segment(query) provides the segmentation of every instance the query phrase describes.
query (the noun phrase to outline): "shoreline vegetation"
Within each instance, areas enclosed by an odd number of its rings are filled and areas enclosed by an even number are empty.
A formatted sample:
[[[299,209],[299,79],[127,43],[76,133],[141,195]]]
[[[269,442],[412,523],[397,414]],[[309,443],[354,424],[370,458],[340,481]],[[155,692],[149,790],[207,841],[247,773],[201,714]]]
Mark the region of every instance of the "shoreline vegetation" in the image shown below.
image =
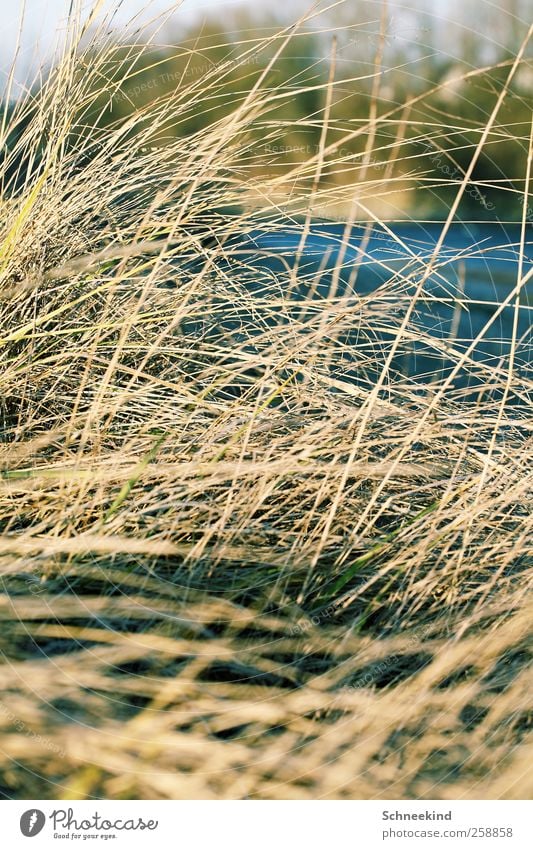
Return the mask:
[[[135,21],[116,44],[96,13],[83,23],[73,18],[59,56],[42,82],[2,111],[0,254],[0,538],[1,596],[0,792],[7,798],[340,798],[529,798],[533,791],[530,689],[532,502],[531,375],[516,368],[523,341],[516,333],[531,287],[531,115],[515,81],[529,64],[531,30],[524,29],[515,52],[484,71],[466,70],[465,85],[480,85],[487,100],[464,94],[435,100],[435,81],[412,95],[399,67],[395,91],[406,96],[385,106],[378,83],[387,54],[387,15],[380,17],[370,68],[339,78],[339,44],[329,23],[320,30],[330,49],[325,80],[298,35],[315,19],[311,12],[292,27],[232,43],[239,55],[207,64],[201,50],[174,50],[184,67],[171,86],[141,89],[170,60],[140,38]],[[514,281],[501,308],[515,310],[508,357],[489,371],[471,360],[476,345],[456,347],[453,335],[440,346],[452,363],[452,375],[423,383],[397,373],[392,364],[405,342],[427,343],[417,319],[429,280],[439,279],[467,311],[477,309],[460,274],[452,287],[445,270],[463,255],[445,240],[457,222],[501,220],[515,220]],[[431,248],[365,295],[357,295],[358,264],[349,257],[350,233],[358,226],[363,246],[383,232],[409,255],[411,247],[372,203],[382,198],[393,211],[400,190],[415,198],[391,217],[436,218],[442,226]],[[317,211],[343,210],[343,239],[306,274],[305,257]],[[289,219],[298,239],[292,261],[273,268],[267,242],[249,257],[232,249],[259,230],[272,240]],[[449,390],[464,367],[485,377],[474,399]],[[490,287],[501,283],[490,271],[490,251],[482,239],[469,247],[485,259]],[[391,342],[384,357],[381,338],[385,330]],[[365,345],[350,345],[356,328]],[[347,274],[357,294],[342,289]],[[304,283],[305,298],[290,297]]]

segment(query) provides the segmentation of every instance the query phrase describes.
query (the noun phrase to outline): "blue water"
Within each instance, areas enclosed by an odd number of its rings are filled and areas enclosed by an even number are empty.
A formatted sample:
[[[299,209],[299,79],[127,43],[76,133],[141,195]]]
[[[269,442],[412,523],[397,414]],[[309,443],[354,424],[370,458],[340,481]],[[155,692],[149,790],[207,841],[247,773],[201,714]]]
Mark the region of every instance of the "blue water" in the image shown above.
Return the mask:
[[[532,391],[529,382],[533,380],[533,279],[521,290],[517,307],[515,295],[490,324],[498,309],[518,284],[520,255],[520,225],[451,225],[433,270],[416,299],[410,322],[410,331],[422,330],[423,339],[402,341],[391,363],[390,378],[429,385],[450,376],[459,356],[480,335],[466,363],[461,366],[450,385],[453,390],[491,385],[497,394],[511,365],[521,401]],[[363,384],[375,382],[397,336],[397,329],[412,301],[442,230],[442,224],[406,222],[389,226],[392,236],[376,225],[365,242],[365,227],[353,227],[346,240],[343,225],[313,222],[302,250],[300,226],[283,225],[276,230],[260,228],[234,242],[232,256],[257,273],[249,275],[248,289],[269,298],[265,279],[270,280],[272,296],[279,296],[281,286],[296,302],[321,299],[346,298],[348,302],[362,298],[369,304],[381,305],[375,328],[356,326],[337,341],[346,351],[358,347],[358,356],[345,355],[338,373]],[[533,268],[533,229],[528,225],[522,260],[522,278]],[[361,368],[361,352],[368,351],[369,368]]]

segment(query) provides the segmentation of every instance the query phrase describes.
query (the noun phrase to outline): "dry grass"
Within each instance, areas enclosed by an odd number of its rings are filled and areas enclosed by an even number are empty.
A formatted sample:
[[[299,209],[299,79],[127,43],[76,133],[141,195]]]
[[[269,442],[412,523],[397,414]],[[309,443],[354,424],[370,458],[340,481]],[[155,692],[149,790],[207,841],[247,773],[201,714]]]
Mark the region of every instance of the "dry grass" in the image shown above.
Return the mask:
[[[18,193],[4,191],[0,224],[1,490],[1,792],[15,798],[164,798],[525,797],[533,792],[529,660],[532,470],[530,379],[515,377],[509,363],[489,377],[502,391],[473,403],[437,384],[427,389],[394,378],[388,367],[401,340],[420,333],[412,320],[425,280],[438,265],[440,244],[422,272],[415,297],[405,298],[406,274],[392,279],[370,298],[329,297],[296,304],[287,295],[296,272],[276,277],[232,256],[231,242],[261,225],[275,230],[288,214],[301,213],[302,249],[313,205],[334,200],[319,179],[323,165],[343,144],[328,144],[328,82],[321,149],[292,174],[293,200],[282,216],[273,199],[282,179],[247,180],[247,162],[254,163],[249,128],[264,120],[266,133],[283,92],[268,89],[268,68],[230,114],[192,137],[161,144],[167,128],[191,111],[204,109],[224,74],[220,67],[108,130],[98,129],[96,106],[110,96],[110,79],[135,74],[135,57],[113,47],[79,31],[39,93],[23,100],[10,123],[32,112],[7,171],[22,149],[36,155]],[[342,336],[355,325],[370,338],[377,321],[397,328],[396,340],[371,388],[341,377],[348,350]],[[351,370],[369,370],[372,345],[350,350]],[[400,162],[405,105],[383,119],[397,124],[398,146],[390,156]],[[495,108],[471,155],[474,164],[499,114]],[[382,192],[394,191],[394,176],[383,176]],[[291,30],[269,43],[281,52]],[[369,125],[353,132],[369,132],[381,119],[373,110]],[[458,202],[468,183],[469,173],[457,185]],[[465,352],[456,355],[457,372],[468,362]],[[520,268],[519,292],[530,274]]]

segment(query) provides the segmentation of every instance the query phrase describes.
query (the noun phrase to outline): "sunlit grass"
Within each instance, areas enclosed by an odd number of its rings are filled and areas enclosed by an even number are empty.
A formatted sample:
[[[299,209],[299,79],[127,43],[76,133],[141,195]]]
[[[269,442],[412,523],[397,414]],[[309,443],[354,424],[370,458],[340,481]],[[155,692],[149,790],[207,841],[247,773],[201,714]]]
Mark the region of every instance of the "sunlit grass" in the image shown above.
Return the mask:
[[[526,762],[513,729],[526,724],[525,646],[532,544],[531,376],[514,374],[513,359],[490,371],[471,359],[472,350],[441,345],[455,364],[451,378],[435,383],[400,379],[391,366],[405,342],[423,339],[415,320],[428,277],[446,271],[441,249],[479,157],[489,142],[522,54],[506,65],[507,80],[471,147],[470,165],[452,182],[457,191],[435,249],[426,261],[416,257],[369,296],[347,295],[336,286],[352,262],[342,255],[362,217],[402,243],[366,200],[392,191],[411,166],[404,159],[409,110],[424,94],[383,113],[376,108],[339,138],[329,110],[336,90],[334,47],[323,102],[319,149],[281,175],[251,169],[264,155],[256,132],[276,138],[276,107],[295,92],[271,87],[269,74],[294,32],[242,45],[242,64],[268,48],[270,58],[229,112],[182,139],[169,132],[180,115],[209,114],[210,98],[221,82],[220,68],[189,80],[110,126],[100,124],[102,104],[134,84],[140,45],[116,47],[72,22],[72,37],[44,84],[18,103],[10,119],[25,127],[3,164],[0,230],[1,560],[5,708],[0,713],[5,792],[20,797],[241,797],[445,795],[454,754],[447,749],[450,730],[456,745],[476,748],[457,785],[461,795],[516,795],[512,764]],[[275,235],[290,223],[298,234],[301,260],[315,211],[350,201],[327,296],[313,297],[327,268],[307,280],[308,298],[296,302],[289,293],[301,280],[297,264],[275,275],[235,248],[258,227]],[[467,367],[484,382],[474,398],[452,388],[453,378]],[[323,182],[323,171],[361,164],[357,185]],[[391,167],[372,172],[373,144],[384,124],[396,140],[379,151]],[[456,718],[476,698],[489,709],[474,731]],[[371,673],[363,685],[345,683],[378,660],[391,672],[390,683]],[[522,264],[506,305],[519,305],[532,271]],[[403,767],[387,754],[402,729],[409,741]],[[491,689],[490,682],[507,657],[517,655],[516,672]],[[356,135],[369,139],[362,157],[343,152]],[[394,331],[389,350],[380,350],[376,327]],[[442,769],[429,761],[439,745],[449,753]],[[521,249],[526,241],[527,195],[522,208]],[[451,689],[442,681],[471,666]],[[246,730],[229,740],[223,732],[242,725]],[[357,326],[361,346],[345,341]],[[23,729],[39,729],[39,745]],[[12,715],[24,724],[14,734]]]

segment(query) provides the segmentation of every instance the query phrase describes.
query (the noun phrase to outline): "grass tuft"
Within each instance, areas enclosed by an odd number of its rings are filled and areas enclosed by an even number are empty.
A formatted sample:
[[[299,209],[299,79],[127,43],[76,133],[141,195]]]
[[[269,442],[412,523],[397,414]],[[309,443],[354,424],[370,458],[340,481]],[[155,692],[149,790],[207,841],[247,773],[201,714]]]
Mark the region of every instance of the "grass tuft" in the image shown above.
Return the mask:
[[[384,112],[377,107],[377,83],[367,121],[343,130],[346,138],[365,136],[364,179],[355,187],[324,180],[324,171],[354,169],[360,154],[347,155],[331,106],[337,91],[334,47],[323,102],[319,149],[281,175],[259,170],[265,142],[283,131],[276,109],[295,92],[271,82],[276,60],[297,36],[298,27],[243,43],[230,71],[242,70],[242,91],[226,112],[209,114],[223,71],[185,76],[175,88],[104,126],[101,119],[119,93],[132,89],[146,46],[127,34],[119,46],[104,37],[106,22],[83,28],[73,19],[65,47],[43,84],[19,100],[1,126],[4,140],[15,140],[1,162],[0,271],[0,494],[2,794],[16,798],[376,798],[523,797],[533,789],[528,709],[533,457],[531,433],[531,373],[513,368],[513,357],[490,369],[453,340],[432,340],[416,322],[427,279],[455,261],[441,246],[476,163],[503,120],[499,112],[523,53],[507,66],[499,97],[471,146],[471,163],[455,182],[456,196],[434,252],[393,268],[371,294],[348,293],[341,281],[358,270],[345,250],[352,236],[395,228],[366,205],[370,196],[391,194],[406,173],[410,108],[424,101],[421,94]],[[305,271],[305,249],[316,210],[338,208],[352,197],[341,234],[333,240],[335,262]],[[395,371],[395,357],[417,343],[452,358],[452,378],[411,380]],[[272,265],[272,248],[241,249],[258,230],[273,238],[289,226],[298,238],[299,265]],[[377,178],[370,165],[384,125],[396,140],[386,148],[390,166]],[[521,310],[531,272],[523,263],[507,304]],[[171,129],[195,115],[204,115],[203,128],[178,137]],[[474,394],[451,384],[465,369],[478,380]],[[258,72],[249,78],[250,56],[269,56]],[[520,244],[526,241],[526,191]],[[485,255],[482,240],[470,249]]]

